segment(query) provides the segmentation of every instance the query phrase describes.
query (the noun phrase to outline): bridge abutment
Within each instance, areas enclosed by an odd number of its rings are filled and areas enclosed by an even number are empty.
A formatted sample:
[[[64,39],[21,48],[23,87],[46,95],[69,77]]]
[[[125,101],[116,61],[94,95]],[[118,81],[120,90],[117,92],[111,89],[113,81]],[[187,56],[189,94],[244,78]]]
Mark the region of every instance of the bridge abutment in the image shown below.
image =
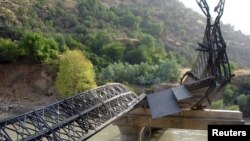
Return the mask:
[[[128,126],[122,125],[124,126],[118,126],[120,131],[121,139],[121,141],[141,141],[141,135],[143,131],[144,127],[138,126]]]
[[[120,130],[121,136],[121,141],[141,141],[141,137],[144,127],[148,126],[154,128],[165,128],[165,129],[169,128],[190,129],[203,130],[207,130],[207,125],[240,125],[244,124],[244,119],[243,121],[242,113],[238,111],[220,110],[182,110],[180,113],[165,117],[159,118],[152,120],[150,114],[149,110],[147,109],[138,108],[125,115],[114,122],[114,124],[118,126]]]

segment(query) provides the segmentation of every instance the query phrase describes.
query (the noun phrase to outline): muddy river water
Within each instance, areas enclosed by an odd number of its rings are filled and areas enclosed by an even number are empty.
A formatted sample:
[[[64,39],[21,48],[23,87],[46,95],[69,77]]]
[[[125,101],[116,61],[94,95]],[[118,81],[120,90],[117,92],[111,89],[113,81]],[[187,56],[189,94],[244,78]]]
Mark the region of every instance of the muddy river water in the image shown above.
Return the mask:
[[[144,137],[143,141],[207,141],[207,131],[203,130],[193,130],[175,129],[170,129],[166,130],[160,130],[156,131],[149,136],[148,135]],[[88,140],[89,141],[120,141],[120,133],[118,127],[113,125],[110,125],[100,132]]]
[[[169,129],[167,130],[159,130],[155,132],[153,132],[149,137],[148,135],[144,137],[145,138],[141,141],[207,141],[207,130],[195,130],[177,129]],[[120,141],[120,133],[118,127],[113,125],[110,125],[100,132],[95,135],[96,136],[91,137],[88,141]],[[250,126],[250,117],[249,119],[245,119],[246,124],[249,124]]]

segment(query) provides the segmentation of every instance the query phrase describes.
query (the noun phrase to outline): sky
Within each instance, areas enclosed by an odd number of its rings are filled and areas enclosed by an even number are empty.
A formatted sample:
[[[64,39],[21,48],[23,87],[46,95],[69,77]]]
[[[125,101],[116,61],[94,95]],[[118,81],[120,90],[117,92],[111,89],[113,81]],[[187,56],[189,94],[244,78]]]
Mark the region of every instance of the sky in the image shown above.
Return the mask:
[[[224,13],[221,19],[223,23],[228,24],[230,24],[234,26],[235,30],[240,30],[245,34],[250,35],[250,7],[249,9],[250,4],[250,0],[225,0],[225,6]],[[202,13],[201,9],[199,7],[196,2],[196,0],[178,0],[181,1],[186,7],[191,8],[195,11]],[[215,12],[212,11],[219,1],[220,0],[207,0],[207,2],[209,5],[211,14]],[[214,17],[215,17],[215,15],[211,15]]]

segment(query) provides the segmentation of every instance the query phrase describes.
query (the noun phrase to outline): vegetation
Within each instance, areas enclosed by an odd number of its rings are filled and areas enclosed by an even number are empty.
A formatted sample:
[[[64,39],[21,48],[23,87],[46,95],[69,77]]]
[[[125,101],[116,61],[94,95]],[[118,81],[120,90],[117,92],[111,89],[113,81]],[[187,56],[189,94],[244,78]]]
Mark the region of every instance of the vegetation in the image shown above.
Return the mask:
[[[0,1],[0,63],[44,63],[59,62],[60,70],[58,73],[57,84],[61,91],[62,97],[65,97],[82,90],[95,86],[95,81],[99,84],[113,81],[133,84],[145,86],[165,82],[173,82],[177,80],[179,76],[179,66],[184,67],[188,67],[194,62],[196,55],[197,42],[201,42],[203,38],[206,21],[204,17],[187,8],[177,0],[154,1],[150,0],[135,0],[133,1],[111,0],[44,0],[40,1],[36,0],[25,1],[17,0]],[[229,58],[235,63],[230,63],[235,69],[235,64],[239,67],[249,67],[250,37],[243,34],[239,31],[235,31],[233,26],[229,25],[221,24],[223,34],[228,45]],[[249,114],[249,87],[250,81],[247,80],[237,85],[227,86],[224,92],[222,101],[217,101],[213,106],[221,108],[237,109],[237,104],[243,112]],[[81,82],[73,76],[73,72],[84,78]],[[89,77],[83,76],[88,72],[92,74]],[[79,65],[79,69],[73,69],[73,68]],[[95,80],[93,69],[97,77]],[[68,57],[73,60],[64,59]],[[74,54],[77,58],[73,58]]]
[[[60,58],[59,65],[60,65],[56,80],[56,86],[58,90],[60,93],[61,97],[68,97],[73,95],[74,94],[87,90],[96,86],[95,79],[95,75],[92,64],[80,51],[72,50],[73,51],[68,51],[64,52]]]
[[[178,67],[175,61],[167,60],[160,62],[159,65],[150,65],[147,63],[143,63],[139,64],[131,65],[127,63],[117,63],[111,64],[106,68],[102,69],[100,74],[99,76],[100,80],[104,81],[105,82],[117,82],[133,84],[142,85],[147,85],[158,84],[162,82],[174,82],[179,78],[180,74],[179,68]]]
[[[193,63],[195,54],[194,48],[197,48],[197,43],[202,41],[206,21],[203,17],[190,9],[186,9],[183,4],[176,0],[157,1],[153,2],[149,0],[146,0],[142,3],[138,0],[134,2],[117,0],[118,1],[104,0],[106,1],[96,0],[70,0],[66,1],[56,0],[30,1],[21,1],[9,0],[8,2],[4,1],[0,2],[1,8],[0,7],[1,14],[0,37],[11,40],[18,44],[21,37],[24,40],[28,38],[38,38],[40,40],[33,44],[22,43],[20,48],[24,48],[26,52],[22,55],[19,51],[10,53],[12,57],[6,60],[7,62],[17,60],[15,56],[24,55],[29,58],[34,62],[40,63],[47,62],[56,58],[57,54],[66,50],[67,48],[72,49],[78,49],[84,52],[87,56],[99,70],[103,67],[107,67],[107,65],[118,61],[133,64],[139,64],[143,62],[153,63],[163,56],[156,53],[163,52],[174,55],[180,65],[185,66],[189,66]],[[234,26],[222,24],[222,30],[226,40],[229,44],[228,52],[230,58],[234,59],[233,61],[240,66],[250,66],[248,55],[250,50],[248,45],[250,44],[250,37],[244,35],[238,31],[234,31]],[[131,42],[116,41],[120,37],[124,38],[139,39],[139,44],[135,44]],[[155,46],[142,43],[144,37],[150,38],[154,40]],[[116,54],[116,57],[110,57],[109,53]],[[114,48],[114,44],[122,47]],[[111,53],[110,49],[115,49],[116,51]],[[132,58],[138,55],[138,59]],[[150,55],[158,54],[155,57]],[[34,45],[38,47],[30,47]],[[123,52],[122,56],[119,55]]]
[[[4,63],[15,62],[18,60],[18,56],[22,53],[20,47],[19,49],[18,44],[10,39],[5,39],[1,38],[0,41],[0,63]]]
[[[39,63],[44,62],[48,62],[56,58],[57,58],[58,50],[58,43],[53,39],[55,38],[47,38],[43,37],[43,35],[39,33],[28,32],[27,34],[26,32],[20,40],[20,48],[23,49],[25,57],[26,55],[27,57],[32,62]]]
[[[227,85],[224,89],[222,97],[218,100],[212,103],[212,104],[211,108],[216,109],[222,109],[237,110],[241,110],[244,114],[244,116],[250,116],[250,77],[248,76],[244,76],[244,78],[237,78],[240,80],[235,79],[233,80],[231,85]]]

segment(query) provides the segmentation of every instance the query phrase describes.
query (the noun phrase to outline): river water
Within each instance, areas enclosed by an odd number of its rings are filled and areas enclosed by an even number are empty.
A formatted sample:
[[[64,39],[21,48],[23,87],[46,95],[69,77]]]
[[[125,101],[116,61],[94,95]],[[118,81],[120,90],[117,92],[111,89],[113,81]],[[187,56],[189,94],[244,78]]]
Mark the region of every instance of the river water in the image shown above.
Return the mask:
[[[143,138],[145,139],[142,141],[207,141],[207,130],[195,130],[177,129],[170,129],[166,130],[159,130],[155,132],[154,132],[148,137],[149,136]],[[87,140],[90,141],[120,141],[120,133],[118,127],[113,125],[110,125],[104,129],[100,132],[95,135],[89,139]],[[246,118],[248,119],[244,119],[246,124],[250,125],[250,118]]]
[[[205,130],[193,130],[175,129],[170,129],[166,130],[159,130],[153,133],[148,137],[149,136],[143,138],[145,139],[142,141],[207,141],[207,131]],[[113,125],[110,125],[100,132],[98,133],[94,136],[87,140],[90,141],[120,141],[120,133],[118,127]]]

